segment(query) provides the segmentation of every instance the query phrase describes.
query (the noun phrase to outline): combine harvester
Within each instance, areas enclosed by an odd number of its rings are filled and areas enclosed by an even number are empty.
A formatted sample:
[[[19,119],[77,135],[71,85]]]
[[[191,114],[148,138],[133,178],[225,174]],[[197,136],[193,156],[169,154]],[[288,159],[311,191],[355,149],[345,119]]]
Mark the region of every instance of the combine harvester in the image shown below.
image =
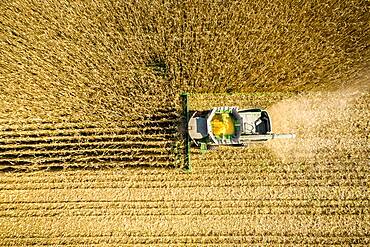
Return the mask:
[[[189,111],[188,106],[188,94],[184,93],[182,96],[184,108],[184,113],[186,125],[185,138],[185,170],[191,171],[190,156],[190,145],[193,144],[199,147],[203,153],[210,149],[214,149],[222,145],[227,146],[244,147],[252,144],[265,142],[274,139],[288,139],[295,138],[295,134],[278,134],[272,133],[272,128],[271,119],[267,111],[260,109],[238,109],[238,107],[217,107],[203,111]]]

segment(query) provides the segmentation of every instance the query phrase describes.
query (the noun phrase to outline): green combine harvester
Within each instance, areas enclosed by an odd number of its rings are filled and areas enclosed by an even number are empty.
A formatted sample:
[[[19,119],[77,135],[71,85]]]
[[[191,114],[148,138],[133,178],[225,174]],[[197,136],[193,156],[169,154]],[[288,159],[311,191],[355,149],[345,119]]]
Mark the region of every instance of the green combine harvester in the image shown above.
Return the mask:
[[[191,169],[190,162],[190,145],[192,144],[199,147],[203,152],[210,149],[214,149],[222,145],[241,147],[256,143],[260,143],[275,139],[286,139],[295,138],[295,134],[278,134],[272,133],[272,128],[271,119],[267,111],[260,109],[240,109],[237,107],[217,107],[203,111],[189,111],[188,106],[188,94],[182,94],[184,109],[184,114],[186,123],[185,140],[186,149],[185,162],[185,166]]]

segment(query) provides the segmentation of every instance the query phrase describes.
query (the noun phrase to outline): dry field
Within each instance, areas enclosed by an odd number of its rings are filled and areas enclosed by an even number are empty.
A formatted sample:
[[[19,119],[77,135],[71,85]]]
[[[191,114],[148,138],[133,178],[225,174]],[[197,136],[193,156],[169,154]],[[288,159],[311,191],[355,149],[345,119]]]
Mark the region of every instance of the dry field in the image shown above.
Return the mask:
[[[221,104],[265,107],[271,109],[274,119],[276,113],[273,108],[279,106],[281,116],[274,127],[277,131],[288,128],[299,136],[295,139],[255,146],[246,149],[222,148],[203,155],[196,149],[192,150],[193,173],[185,174],[180,169],[131,167],[87,170],[81,169],[69,169],[62,171],[14,172],[1,174],[0,213],[2,245],[137,245],[212,244],[216,245],[253,244],[287,244],[342,245],[357,244],[365,246],[370,244],[369,179],[369,115],[370,93],[357,91],[342,101],[344,95],[340,91],[328,93],[310,93],[303,95],[295,95],[284,93],[243,94],[238,95],[198,94],[192,96],[191,107],[197,106],[206,108],[210,105]],[[314,117],[315,122],[303,120],[302,111],[309,117]],[[327,125],[334,127],[329,132]]]
[[[333,245],[370,245],[370,196],[369,192],[370,150],[370,95],[369,62],[370,10],[368,1],[297,0],[279,1],[111,1],[61,1],[5,0],[0,2],[0,246],[57,245],[81,246],[184,245]],[[179,92],[190,91],[190,108],[199,110],[221,105],[265,108],[272,114],[274,132],[290,132],[298,134],[295,140],[279,140],[246,148],[222,148],[202,154],[195,148],[191,150],[193,171],[188,175],[181,170],[181,137],[178,130],[181,123],[181,106]]]

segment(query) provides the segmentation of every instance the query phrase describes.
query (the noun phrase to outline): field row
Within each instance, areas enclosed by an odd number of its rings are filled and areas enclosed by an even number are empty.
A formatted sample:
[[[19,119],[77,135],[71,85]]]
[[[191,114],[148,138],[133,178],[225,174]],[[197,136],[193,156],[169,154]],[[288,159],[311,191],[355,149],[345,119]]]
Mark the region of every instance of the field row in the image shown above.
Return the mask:
[[[306,199],[268,199],[264,200],[254,199],[235,199],[217,199],[209,200],[205,199],[183,200],[185,199],[177,200],[173,199],[169,200],[150,199],[146,200],[104,200],[96,200],[64,201],[60,202],[46,201],[34,202],[36,201],[22,202],[0,202],[0,209],[4,214],[8,211],[15,210],[25,211],[30,210],[44,210],[75,209],[93,209],[93,208],[101,210],[106,209],[119,209],[135,210],[156,209],[171,210],[172,208],[183,209],[189,208],[200,209],[207,209],[209,210],[213,208],[217,209],[222,208],[249,208],[253,207],[258,208],[281,208],[285,207],[290,208],[314,208],[348,208],[365,208],[369,206],[370,200],[366,199],[344,200],[336,200],[324,199],[320,200]]]
[[[127,216],[131,217],[140,216],[159,216],[172,215],[174,216],[189,215],[263,215],[267,214],[274,215],[338,215],[369,215],[369,207],[370,205],[368,200],[345,201],[340,202],[330,201],[321,201],[317,202],[309,201],[290,201],[274,200],[268,201],[242,200],[238,201],[234,200],[224,201],[172,201],[152,202],[148,201],[134,202],[80,202],[36,203],[6,204],[0,204],[0,217],[9,217],[13,218],[22,217],[52,217],[57,216],[62,217],[72,217],[77,216],[81,217],[102,216]]]
[[[280,177],[275,178],[267,177],[261,178],[256,175],[255,176],[238,178],[230,176],[218,179],[214,177],[205,176],[205,178],[184,180],[180,181],[163,179],[163,180],[152,181],[148,180],[137,181],[133,178],[125,181],[111,181],[93,182],[85,181],[77,182],[73,181],[68,183],[38,183],[34,184],[30,183],[2,185],[0,186],[0,190],[23,190],[30,191],[44,189],[52,189],[56,190],[65,189],[79,189],[116,188],[175,188],[193,188],[200,187],[204,188],[209,187],[235,187],[239,186],[258,187],[288,187],[292,186],[297,187],[334,187],[338,186],[345,187],[367,187],[369,176],[365,175],[359,178],[349,178],[336,179],[328,177],[326,178],[303,178],[299,179],[289,178],[285,179]],[[136,163],[137,166],[145,164],[143,159],[140,163]],[[160,158],[157,157],[153,157],[155,162]],[[153,166],[158,166],[160,163],[153,163]],[[152,163],[148,162],[146,163],[149,165]]]
[[[130,188],[123,185],[114,188],[110,187],[106,188],[74,188],[72,194],[70,189],[54,189],[50,188],[44,189],[32,190],[31,194],[29,190],[3,190],[0,194],[0,201],[3,203],[12,203],[43,202],[48,203],[52,202],[81,201],[105,201],[109,198],[114,201],[177,200],[231,200],[237,198],[244,200],[284,200],[368,200],[369,196],[367,185],[359,186],[298,186],[294,187],[290,186],[253,186],[249,187],[238,184],[234,186],[227,185],[216,187],[211,185],[203,187],[160,187],[152,188],[146,187],[140,188]]]
[[[347,242],[353,239],[359,239],[361,244],[369,241],[368,235],[370,230],[369,226],[355,215],[308,215],[304,214],[298,215],[281,214],[273,215],[260,215],[256,214],[248,215],[214,215],[210,214],[196,215],[151,215],[147,216],[105,215],[99,216],[60,216],[57,221],[54,217],[36,217],[14,218],[9,223],[9,218],[5,217],[0,219],[1,226],[3,230],[1,234],[2,239],[13,241],[17,237],[19,241],[26,240],[33,242],[45,237],[40,232],[48,231],[48,238],[43,241],[53,241],[56,237],[60,241],[67,240],[72,241],[81,238],[88,238],[93,240],[100,237],[104,239],[109,236],[120,236],[121,239],[128,238],[132,242],[145,236],[147,241],[158,241],[159,236],[167,240],[183,236],[193,237],[193,241],[199,239],[213,239],[218,241],[224,236],[231,240],[235,237],[239,240],[242,236],[249,237],[259,237],[263,235],[274,237],[278,239],[293,238],[315,243],[312,237],[326,241]],[[369,216],[362,216],[364,221],[369,220]]]
[[[125,141],[129,142],[138,141],[146,141],[150,142],[153,141],[157,141],[170,140],[170,138],[174,138],[174,133],[159,133],[155,134],[145,135],[139,133],[135,134],[121,133],[123,134],[113,133],[107,133],[105,134],[97,135],[81,136],[77,135],[71,136],[57,136],[35,137],[23,137],[7,139],[2,139],[0,142],[3,146],[2,145],[3,150],[5,149],[9,150],[9,148],[17,149],[29,145],[36,148],[42,144],[60,145],[62,143],[73,143],[78,146],[79,144],[89,142],[102,142]]]
[[[58,131],[65,130],[70,131],[74,130],[77,131],[86,129],[107,128],[116,128],[120,127],[123,128],[136,127],[159,126],[171,126],[178,117],[178,115],[169,114],[171,115],[165,119],[165,117],[161,118],[158,116],[155,117],[153,116],[142,119],[138,119],[124,120],[111,122],[97,121],[84,121],[80,120],[72,121],[65,121],[57,122],[42,120],[34,120],[34,122],[0,122],[0,131],[4,133],[17,131],[22,133],[36,131]]]
[[[95,139],[85,140],[85,142],[59,142],[48,144],[49,143],[27,144],[13,144],[5,145],[0,147],[0,154],[5,154],[15,152],[19,150],[22,152],[30,150],[37,151],[53,150],[51,151],[60,150],[79,150],[84,149],[107,148],[121,148],[126,147],[137,148],[141,147],[142,148],[153,148],[162,146],[164,147],[173,144],[171,140],[165,141],[156,140],[148,141],[138,140],[136,141],[131,139],[131,140],[122,141],[112,139],[106,141],[101,138],[97,138]]]
[[[270,244],[279,245],[303,245],[301,244],[318,246],[337,245],[335,246],[349,245],[366,246],[370,244],[370,238],[363,236],[350,236],[346,237],[340,236],[300,236],[293,234],[290,236],[286,235],[268,234],[265,233],[260,235],[235,235],[231,236],[227,235],[210,236],[186,235],[148,236],[116,236],[111,234],[90,236],[77,236],[54,238],[33,237],[23,238],[5,238],[0,246],[29,245],[38,246],[39,242],[45,245],[75,246],[77,245],[102,246],[132,246],[133,244],[136,246],[146,246],[149,244],[152,246],[167,246],[170,244],[206,244],[210,246],[232,246],[236,244],[247,244],[250,246],[260,246],[261,244],[272,245]]]
[[[235,215],[293,215],[322,216],[326,215],[331,216],[355,215],[358,216],[369,215],[369,211],[368,207],[335,208],[335,207],[312,208],[266,207],[238,208],[233,206],[229,208],[214,208],[210,209],[202,208],[197,209],[191,208],[179,208],[173,207],[169,209],[134,209],[128,210],[124,208],[106,208],[102,209],[96,208],[84,209],[86,208],[67,209],[53,209],[47,208],[43,210],[41,209],[29,209],[25,211],[8,210],[5,212],[0,212],[0,217],[5,218],[9,218],[62,217],[113,217],[122,216],[133,217],[172,216],[176,217],[187,216],[199,216],[212,215],[216,216]]]
[[[24,158],[10,157],[10,160],[8,157],[1,160],[2,168],[9,166],[40,166],[40,165],[57,166],[63,164],[67,166],[72,165],[70,166],[77,165],[81,163],[88,165],[94,162],[101,162],[100,167],[106,162],[107,163],[113,161],[115,162],[120,161],[123,163],[120,165],[130,165],[130,163],[134,164],[136,160],[137,161],[171,161],[171,158],[168,153],[160,149],[154,149],[144,150],[140,152],[136,150],[126,149],[111,149],[107,150],[101,149],[103,150],[98,150],[86,151],[85,150],[83,154],[79,155],[79,152],[70,152],[66,151],[58,153],[56,157],[52,157],[52,153],[46,155],[46,157],[37,157],[37,153],[33,154],[34,153],[30,154],[30,159]],[[90,152],[92,155],[88,155]]]
[[[107,127],[103,128],[76,129],[49,130],[25,131],[9,131],[1,132],[0,136],[2,139],[25,138],[45,137],[70,136],[94,136],[110,134],[115,134],[120,135],[124,134],[133,135],[147,135],[158,134],[175,133],[178,127],[176,122],[172,122],[172,125],[166,126],[146,126],[142,127],[138,126],[123,128],[111,128]]]
[[[276,184],[287,185],[293,183],[297,185],[326,185],[328,186],[341,184],[345,186],[366,183],[369,178],[369,168],[366,161],[362,160],[345,160],[333,163],[333,161],[318,164],[314,162],[306,163],[302,162],[298,163],[291,163],[275,162],[267,160],[258,160],[250,163],[248,159],[239,161],[239,164],[234,164],[221,160],[218,162],[210,160],[193,160],[192,162],[194,171],[192,175],[184,174],[178,169],[169,169],[161,168],[155,169],[135,167],[138,163],[131,159],[131,162],[117,161],[113,161],[113,159],[124,158],[128,158],[128,155],[121,154],[117,157],[111,157],[107,155],[103,157],[96,156],[101,159],[98,163],[87,163],[86,168],[91,168],[96,167],[95,171],[73,170],[74,166],[79,164],[77,163],[63,164],[65,170],[62,174],[50,172],[42,173],[26,173],[20,174],[14,173],[8,174],[4,173],[0,180],[0,184],[1,188],[8,189],[12,188],[17,189],[39,187],[48,188],[52,183],[53,187],[83,184],[91,186],[95,184],[121,184],[125,186],[129,183],[156,185],[160,183],[175,186],[181,186],[182,183],[187,186],[191,183],[203,184],[208,185],[216,183],[225,183],[251,185],[272,185]],[[169,156],[164,162],[170,162],[173,156]],[[50,163],[49,166],[56,166],[61,164],[55,163]],[[127,166],[124,170],[116,168]],[[110,169],[97,170],[105,167]],[[144,158],[139,155],[137,159]]]

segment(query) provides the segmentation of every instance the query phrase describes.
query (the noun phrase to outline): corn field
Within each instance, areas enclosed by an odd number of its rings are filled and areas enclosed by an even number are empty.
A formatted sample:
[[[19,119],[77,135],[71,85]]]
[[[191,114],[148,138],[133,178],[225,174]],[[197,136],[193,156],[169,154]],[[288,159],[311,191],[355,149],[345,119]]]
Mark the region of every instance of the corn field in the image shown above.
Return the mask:
[[[370,91],[369,65],[370,5],[366,0],[216,1],[129,0],[65,1],[4,0],[0,2],[0,246],[54,245],[85,246],[157,246],[212,245],[216,246],[255,245],[370,245],[369,181]],[[190,110],[205,110],[220,106],[266,109],[271,114],[273,133],[296,133],[294,140],[276,140],[243,148],[221,147],[203,154],[195,147],[191,148],[192,173],[183,173],[183,116],[180,96],[181,92],[190,92]]]

